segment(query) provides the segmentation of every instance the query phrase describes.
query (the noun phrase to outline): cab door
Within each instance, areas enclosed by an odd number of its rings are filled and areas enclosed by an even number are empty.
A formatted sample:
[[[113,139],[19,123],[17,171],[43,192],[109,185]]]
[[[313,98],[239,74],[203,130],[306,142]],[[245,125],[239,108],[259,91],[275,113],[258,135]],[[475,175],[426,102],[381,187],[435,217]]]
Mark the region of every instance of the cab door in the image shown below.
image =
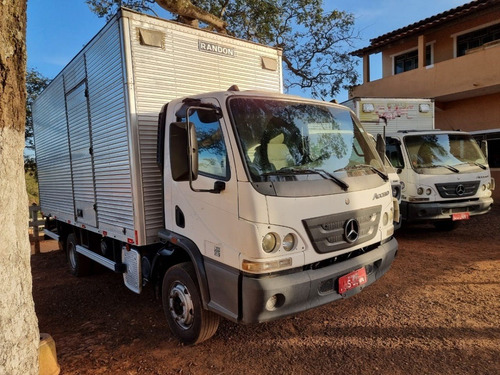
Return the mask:
[[[198,171],[198,176],[191,184],[187,181],[172,181],[170,191],[166,191],[166,201],[170,207],[170,223],[172,230],[193,240],[204,255],[220,262],[225,262],[230,253],[234,253],[234,244],[229,243],[235,236],[235,225],[238,221],[237,198],[237,181],[232,148],[228,138],[227,125],[223,118],[214,118],[214,116],[205,116],[204,112],[194,109],[189,111],[187,116],[176,117],[176,122],[186,123],[189,116],[189,121],[196,131]],[[214,99],[204,99],[203,103],[220,107],[219,103]],[[185,104],[180,103],[174,109],[175,113],[179,114],[179,109]],[[218,193],[214,186],[223,187]],[[171,159],[179,156],[170,155]]]

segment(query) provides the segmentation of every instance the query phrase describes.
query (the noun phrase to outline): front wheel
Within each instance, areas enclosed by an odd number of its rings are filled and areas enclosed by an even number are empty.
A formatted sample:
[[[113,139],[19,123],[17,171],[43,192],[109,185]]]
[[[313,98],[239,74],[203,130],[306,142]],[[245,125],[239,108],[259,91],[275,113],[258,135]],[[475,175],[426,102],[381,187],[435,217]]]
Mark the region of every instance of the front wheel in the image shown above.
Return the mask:
[[[193,345],[199,343],[208,339],[214,335],[219,325],[219,316],[214,313],[207,310],[203,309],[196,275],[193,265],[190,263],[180,263],[168,269],[163,278],[162,291],[162,297],[163,307],[170,329],[174,335],[182,342],[189,345]]]

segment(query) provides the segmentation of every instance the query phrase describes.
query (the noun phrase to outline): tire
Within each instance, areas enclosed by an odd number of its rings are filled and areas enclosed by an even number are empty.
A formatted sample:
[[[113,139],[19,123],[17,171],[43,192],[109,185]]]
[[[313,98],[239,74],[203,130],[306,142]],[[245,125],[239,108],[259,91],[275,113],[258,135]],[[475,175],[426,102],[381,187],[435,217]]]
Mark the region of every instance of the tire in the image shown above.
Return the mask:
[[[76,247],[78,243],[74,234],[71,234],[67,236],[66,245],[67,259],[69,264],[70,272],[75,276],[80,277],[89,275],[91,272],[92,261],[88,258],[84,256],[76,251]]]
[[[459,222],[450,220],[445,220],[447,221],[438,221],[434,223],[435,228],[440,231],[451,231],[457,228],[460,224]]]
[[[162,299],[164,312],[170,329],[174,336],[183,343],[189,345],[194,345],[202,342],[212,337],[217,330],[220,318],[214,313],[204,309],[202,306],[198,283],[194,268],[191,263],[180,263],[169,268],[164,275],[162,286]]]

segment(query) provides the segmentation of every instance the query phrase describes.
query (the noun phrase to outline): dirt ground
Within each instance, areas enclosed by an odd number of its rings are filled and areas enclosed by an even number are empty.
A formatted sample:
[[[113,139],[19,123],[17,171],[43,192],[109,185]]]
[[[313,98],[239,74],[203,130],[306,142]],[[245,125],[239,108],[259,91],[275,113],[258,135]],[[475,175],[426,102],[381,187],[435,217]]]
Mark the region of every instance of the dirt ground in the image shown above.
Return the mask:
[[[159,300],[155,299],[151,288],[146,288],[141,295],[136,295],[124,286],[120,275],[105,271],[83,278],[75,278],[69,274],[64,254],[57,250],[56,241],[43,241],[43,253],[32,256],[34,298],[41,332],[47,332],[54,338],[62,374],[362,374],[500,374],[500,208],[496,206],[490,214],[471,218],[453,232],[438,232],[431,226],[416,226],[398,230],[399,252],[393,266],[383,278],[356,296],[282,320],[263,324],[245,326],[222,320],[217,332],[213,338],[194,347],[183,346],[172,337],[168,329]]]

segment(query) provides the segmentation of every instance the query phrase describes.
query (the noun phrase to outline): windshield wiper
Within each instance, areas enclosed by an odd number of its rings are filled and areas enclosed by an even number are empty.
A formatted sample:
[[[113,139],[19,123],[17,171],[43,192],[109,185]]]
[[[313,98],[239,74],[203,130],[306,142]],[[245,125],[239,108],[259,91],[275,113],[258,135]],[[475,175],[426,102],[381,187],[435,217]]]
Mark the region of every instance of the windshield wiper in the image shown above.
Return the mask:
[[[280,175],[301,174],[315,174],[319,175],[325,179],[333,181],[345,191],[348,191],[349,185],[340,179],[334,176],[328,172],[322,169],[308,169],[286,168],[282,168],[282,169],[275,171],[264,173],[260,176]]]
[[[388,175],[383,172],[380,170],[370,165],[366,164],[356,164],[358,165],[349,166],[338,170],[336,171],[345,170],[350,170],[354,169],[367,168],[381,177],[384,181],[388,181],[389,179]]]
[[[443,164],[434,164],[436,165],[425,166],[422,168],[434,168],[443,167],[448,169],[454,172],[455,173],[460,173],[460,171],[456,168],[452,166]]]
[[[488,169],[487,168],[486,166],[480,163],[473,161],[468,161],[462,164],[472,164],[479,167],[484,170]]]
[[[327,179],[329,179],[333,181],[338,185],[345,191],[347,191],[349,187],[349,186],[347,183],[340,179],[336,177],[330,173],[322,169],[314,169],[312,170],[316,172],[319,174],[323,177]]]

